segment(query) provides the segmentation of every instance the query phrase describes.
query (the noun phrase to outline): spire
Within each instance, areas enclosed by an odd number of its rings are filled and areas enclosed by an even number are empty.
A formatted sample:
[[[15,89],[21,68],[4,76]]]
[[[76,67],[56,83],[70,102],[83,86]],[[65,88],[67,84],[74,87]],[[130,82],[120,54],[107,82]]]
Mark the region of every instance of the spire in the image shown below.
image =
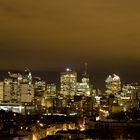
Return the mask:
[[[89,84],[89,76],[87,72],[87,65],[88,65],[85,61],[84,66],[84,72],[82,76],[83,76],[82,81],[82,82],[86,83],[85,82]]]
[[[110,74],[105,81],[107,83],[111,83],[113,80],[112,76]]]
[[[84,75],[87,75],[87,63],[85,61],[84,66]]]
[[[88,72],[87,74],[88,69],[88,65],[85,61],[84,66],[84,71],[83,75],[86,79],[88,76]]]

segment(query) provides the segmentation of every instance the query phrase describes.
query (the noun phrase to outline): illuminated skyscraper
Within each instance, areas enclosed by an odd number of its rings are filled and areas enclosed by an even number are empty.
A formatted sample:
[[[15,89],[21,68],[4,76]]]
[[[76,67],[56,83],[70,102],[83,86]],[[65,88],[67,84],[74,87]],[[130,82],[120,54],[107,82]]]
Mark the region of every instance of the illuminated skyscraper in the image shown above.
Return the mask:
[[[32,76],[31,71],[27,68],[26,68],[24,73],[22,81],[20,86],[21,94],[21,102],[24,103],[29,103],[33,102],[34,94],[34,88],[32,82]]]
[[[113,79],[111,75],[109,75],[105,81],[106,87],[106,91],[107,95],[112,94],[112,83]]]
[[[105,81],[107,90],[106,91],[106,92],[109,96],[109,94],[114,94],[121,90],[121,82],[120,77],[115,74],[113,74],[113,78],[110,74],[108,77]]]
[[[55,96],[56,94],[56,85],[52,83],[51,84],[47,84],[46,86],[46,90],[47,94],[46,97],[47,95],[51,96]]]
[[[4,93],[3,96],[3,101],[6,102],[10,102],[11,100],[11,85],[10,85],[12,81],[12,79],[6,78],[4,80],[4,88],[3,86],[4,90],[3,88]]]
[[[4,84],[3,88],[4,94],[3,98],[4,100],[3,99],[4,102],[15,103],[24,103],[28,102],[26,103],[32,102],[34,94],[33,89],[32,80],[32,76],[30,71],[26,69],[24,74],[23,75],[20,73],[14,73],[8,72],[8,76],[10,77],[4,79]]]
[[[89,74],[87,72],[87,63],[84,64],[85,68],[84,66],[84,71],[82,79],[82,83],[87,83],[89,86]]]
[[[87,72],[87,63],[85,63],[85,67],[84,72],[82,76],[82,82],[81,83],[77,83],[77,95],[80,95],[78,94],[88,96],[90,95],[91,88],[90,90],[89,77],[89,76]]]
[[[122,92],[122,96],[126,97],[130,97],[130,99],[136,99],[140,100],[140,85],[137,83],[131,83],[133,84],[129,84],[123,85]]]
[[[4,82],[0,82],[0,103],[3,102],[3,90]]]
[[[34,101],[36,106],[36,110],[38,110],[39,111],[42,107],[44,105],[44,101],[45,97],[44,98],[46,87],[46,82],[44,81],[39,77],[35,77],[34,90]]]
[[[61,88],[61,92],[64,96],[68,96],[66,95],[70,96],[74,96],[76,93],[77,78],[77,73],[76,72],[69,69],[65,69],[67,70],[65,72],[61,72],[60,78]]]
[[[19,103],[20,101],[20,94],[21,96],[20,88],[20,84],[22,80],[22,75],[19,73],[12,73],[8,72],[9,77],[4,79],[4,100],[2,101],[6,102],[15,103]]]
[[[112,84],[113,88],[113,93],[115,93],[121,90],[121,81],[119,76],[115,74],[113,74],[113,80]]]
[[[31,103],[33,101],[34,95],[34,88],[32,83],[29,87],[28,83],[21,83],[20,87],[21,95],[21,103]]]

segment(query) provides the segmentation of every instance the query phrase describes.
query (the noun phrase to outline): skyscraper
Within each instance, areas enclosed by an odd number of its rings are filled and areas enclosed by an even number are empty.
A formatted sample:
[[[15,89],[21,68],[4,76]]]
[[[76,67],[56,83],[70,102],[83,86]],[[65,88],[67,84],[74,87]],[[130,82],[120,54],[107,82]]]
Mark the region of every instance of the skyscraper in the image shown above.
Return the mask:
[[[89,75],[87,71],[87,66],[88,66],[86,62],[84,65],[84,72],[82,76],[82,81],[83,83],[87,83],[89,86]]]
[[[106,92],[109,96],[109,94],[114,94],[121,90],[121,81],[119,76],[115,74],[112,75],[114,76],[109,75],[107,79],[105,81],[107,90],[106,91]]]
[[[87,96],[91,95],[90,91],[91,92],[89,80],[89,76],[87,72],[87,63],[85,63],[84,66],[84,72],[82,76],[82,82],[81,83],[77,83],[77,95],[80,95],[78,94]]]
[[[0,82],[0,103],[3,102],[3,88],[4,82]]]
[[[61,72],[60,77],[61,88],[60,86],[61,90],[61,94],[65,95],[63,96],[68,96],[66,95],[70,96],[74,96],[76,93],[77,78],[77,73],[76,72],[69,69],[65,69],[67,70],[65,72]]]
[[[20,84],[22,80],[22,75],[19,73],[14,73],[8,72],[9,77],[4,79],[4,100],[2,101],[6,102],[15,103],[19,103],[20,101],[21,92],[20,91]]]
[[[20,73],[16,73],[16,72],[14,73],[8,72],[8,78],[5,78],[4,81],[3,91],[4,91],[3,101],[5,102],[16,103],[24,103],[28,102],[26,103],[32,102],[34,94],[32,80],[32,76],[30,71],[29,70],[25,70],[25,74],[23,75]]]

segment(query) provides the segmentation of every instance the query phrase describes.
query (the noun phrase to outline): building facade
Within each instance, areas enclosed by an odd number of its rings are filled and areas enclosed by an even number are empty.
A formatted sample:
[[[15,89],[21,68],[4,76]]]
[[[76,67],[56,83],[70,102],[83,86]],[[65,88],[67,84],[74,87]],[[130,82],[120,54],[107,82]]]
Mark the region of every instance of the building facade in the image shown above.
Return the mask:
[[[61,72],[60,77],[60,81],[61,87],[60,85],[61,90],[61,94],[63,94],[65,96],[74,96],[76,93],[77,79],[77,73],[74,71],[72,71],[68,69],[64,72]]]

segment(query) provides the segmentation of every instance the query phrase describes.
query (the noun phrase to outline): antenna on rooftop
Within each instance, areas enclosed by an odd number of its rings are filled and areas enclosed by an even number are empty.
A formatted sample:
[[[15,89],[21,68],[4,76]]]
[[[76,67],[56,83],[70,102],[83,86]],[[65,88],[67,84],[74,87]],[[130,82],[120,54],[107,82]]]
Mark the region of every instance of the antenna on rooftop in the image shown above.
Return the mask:
[[[87,69],[88,65],[86,61],[84,64],[84,75],[87,76]]]

